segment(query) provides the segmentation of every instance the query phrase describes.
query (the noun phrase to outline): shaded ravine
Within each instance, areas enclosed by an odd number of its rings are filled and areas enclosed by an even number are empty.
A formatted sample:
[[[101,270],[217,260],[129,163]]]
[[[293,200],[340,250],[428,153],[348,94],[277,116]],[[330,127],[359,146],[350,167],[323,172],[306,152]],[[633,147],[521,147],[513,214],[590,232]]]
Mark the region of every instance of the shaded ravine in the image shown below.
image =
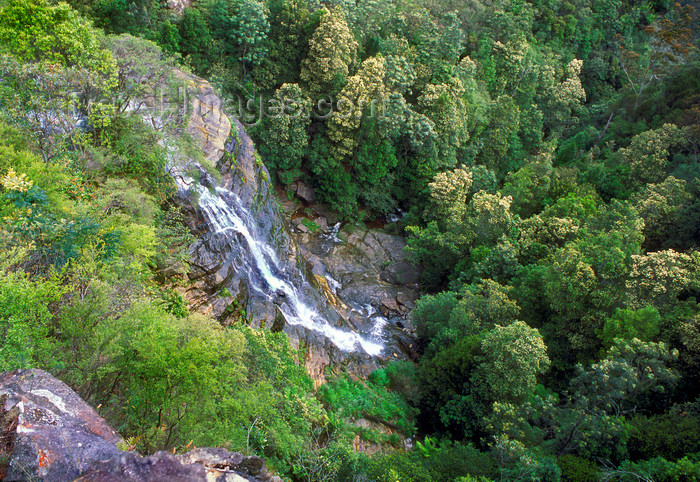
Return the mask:
[[[368,316],[363,323],[355,323],[337,302],[325,283],[320,283],[292,237],[270,183],[270,176],[242,124],[224,114],[221,100],[208,81],[176,70],[174,75],[186,84],[190,107],[178,117],[186,123],[186,132],[203,154],[202,159],[178,148],[177,138],[183,134],[182,123],[166,131],[165,145],[171,150],[171,172],[180,189],[177,198],[185,213],[185,221],[196,238],[189,251],[191,259],[187,286],[177,288],[187,301],[191,310],[216,318],[224,325],[239,323],[286,333],[293,347],[302,349],[304,367],[318,385],[324,381],[329,368],[334,372],[344,370],[353,376],[364,377],[377,368],[394,349],[385,346],[385,331],[379,318]]]

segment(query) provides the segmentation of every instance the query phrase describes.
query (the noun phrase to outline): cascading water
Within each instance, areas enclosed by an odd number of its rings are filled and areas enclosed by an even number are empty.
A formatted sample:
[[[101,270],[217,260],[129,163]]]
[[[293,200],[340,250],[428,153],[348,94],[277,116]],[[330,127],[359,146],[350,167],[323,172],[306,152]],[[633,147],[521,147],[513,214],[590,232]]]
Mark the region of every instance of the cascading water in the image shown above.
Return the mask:
[[[361,350],[373,356],[380,355],[384,347],[384,343],[381,323],[374,327],[370,333],[362,334],[350,330],[332,326],[322,312],[329,309],[322,306],[324,300],[319,294],[315,296],[307,282],[297,273],[290,273],[297,267],[283,264],[270,243],[259,234],[255,217],[242,204],[240,200],[232,191],[219,187],[210,189],[185,176],[179,175],[174,177],[182,191],[195,191],[198,198],[198,206],[206,218],[210,229],[209,236],[216,238],[216,245],[220,246],[219,253],[224,256],[234,253],[241,255],[238,268],[245,271],[249,288],[255,291],[257,295],[278,306],[288,324],[302,326],[306,329],[325,336],[342,351],[350,352]],[[303,286],[299,287],[295,279],[300,280]]]

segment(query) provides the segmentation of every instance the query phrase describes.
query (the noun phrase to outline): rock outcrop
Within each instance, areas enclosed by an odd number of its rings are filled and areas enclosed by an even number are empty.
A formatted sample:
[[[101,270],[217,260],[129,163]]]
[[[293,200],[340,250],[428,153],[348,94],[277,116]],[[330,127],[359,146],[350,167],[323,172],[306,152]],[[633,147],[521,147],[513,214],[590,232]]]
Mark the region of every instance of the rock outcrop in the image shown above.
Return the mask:
[[[117,447],[123,438],[70,388],[43,370],[33,369],[0,373],[0,480],[9,481],[42,480],[57,482],[78,480],[95,482],[120,481],[157,481],[174,480],[187,482],[212,481],[278,481],[282,479],[268,475],[263,458],[247,456],[217,448],[196,449],[186,454],[176,455],[160,452],[145,458],[134,452],[124,452]]]

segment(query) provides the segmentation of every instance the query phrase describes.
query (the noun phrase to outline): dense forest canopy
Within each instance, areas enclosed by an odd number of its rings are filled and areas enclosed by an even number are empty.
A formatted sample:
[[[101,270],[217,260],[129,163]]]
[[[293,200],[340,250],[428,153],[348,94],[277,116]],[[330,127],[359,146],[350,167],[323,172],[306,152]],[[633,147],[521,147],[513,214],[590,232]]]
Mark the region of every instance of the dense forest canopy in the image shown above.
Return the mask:
[[[267,456],[276,470],[292,480],[626,480],[697,480],[700,476],[700,71],[696,2],[605,0],[362,0],[197,0],[183,3],[148,0],[0,0],[0,243],[0,370],[39,366],[61,376],[141,450],[184,450],[189,444],[226,446]],[[416,362],[393,362],[362,382],[338,376],[316,390],[284,336],[237,325],[223,328],[210,318],[191,313],[175,288],[184,279],[191,236],[172,197],[174,189],[162,136],[128,111],[129,102],[168,77],[171,63],[211,80],[224,96],[266,106],[271,99],[294,106],[301,115],[258,115],[249,127],[265,165],[283,190],[302,180],[346,222],[372,221],[403,213],[395,228],[406,235],[410,257],[422,266],[422,296],[411,314],[421,354]],[[407,452],[398,434],[390,437],[348,423],[364,415],[382,420],[420,441]],[[357,107],[348,115],[313,115],[320,99],[341,110],[340,98]],[[355,433],[384,449],[370,457],[351,450]],[[76,108],[88,127],[70,130]]]

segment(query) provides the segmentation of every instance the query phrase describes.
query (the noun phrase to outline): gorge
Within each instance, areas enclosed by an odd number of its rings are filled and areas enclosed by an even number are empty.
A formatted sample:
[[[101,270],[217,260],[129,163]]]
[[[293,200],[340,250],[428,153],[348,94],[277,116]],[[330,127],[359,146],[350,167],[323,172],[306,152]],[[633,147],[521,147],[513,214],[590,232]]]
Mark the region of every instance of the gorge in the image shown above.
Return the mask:
[[[220,171],[220,180],[190,158],[171,170],[179,189],[178,197],[191,211],[189,226],[198,239],[191,248],[194,284],[184,294],[195,310],[212,315],[224,323],[233,315],[242,316],[252,326],[287,332],[293,345],[306,348],[306,368],[319,385],[323,381],[326,367],[331,365],[365,377],[379,366],[377,362],[385,358],[405,358],[412,347],[411,335],[405,330],[407,309],[395,301],[397,296],[410,306],[417,297],[417,276],[419,268],[405,260],[402,237],[379,232],[369,236],[375,249],[363,243],[365,237],[351,236],[349,244],[321,229],[316,234],[290,233],[288,214],[281,207],[269,180],[269,174],[242,124],[226,115],[221,99],[207,81],[178,72],[176,77],[185,80],[192,100],[187,130],[200,146],[206,159]],[[386,277],[395,268],[407,275],[406,280]],[[337,255],[327,258],[331,251]],[[391,324],[387,318],[396,318]]]

